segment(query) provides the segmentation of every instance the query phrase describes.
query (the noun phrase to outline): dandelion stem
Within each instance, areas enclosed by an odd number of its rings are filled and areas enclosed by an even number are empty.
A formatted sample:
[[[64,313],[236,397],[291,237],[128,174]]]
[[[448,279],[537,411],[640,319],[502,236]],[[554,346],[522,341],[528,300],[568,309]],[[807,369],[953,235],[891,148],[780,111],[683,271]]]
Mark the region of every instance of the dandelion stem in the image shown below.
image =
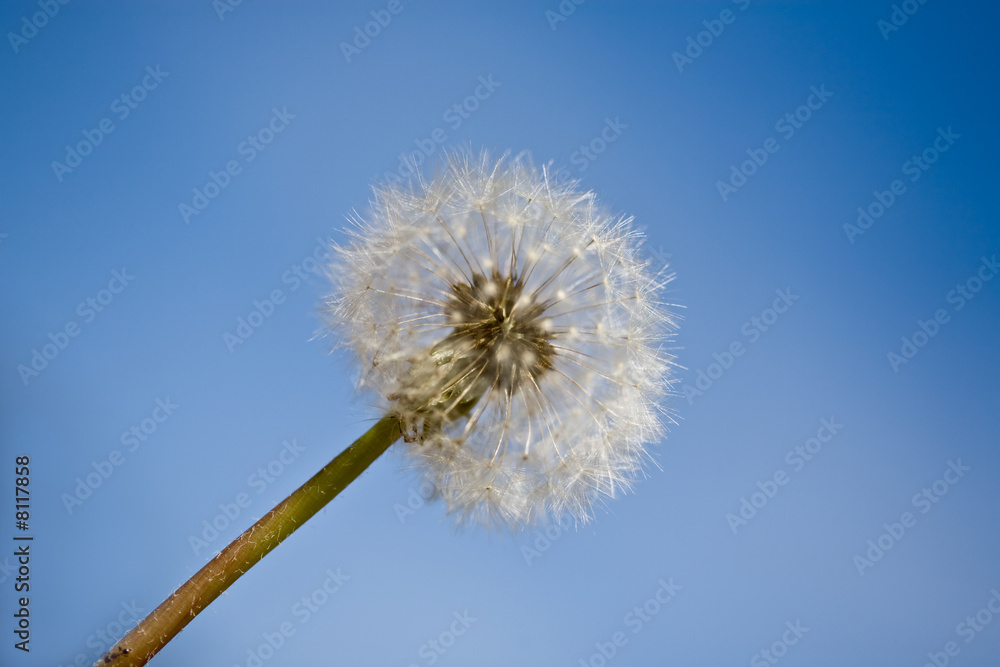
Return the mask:
[[[152,612],[97,662],[94,666],[134,667],[143,666],[195,617],[241,576],[321,509],[380,456],[401,436],[400,423],[394,415],[381,418],[373,427],[223,550]]]

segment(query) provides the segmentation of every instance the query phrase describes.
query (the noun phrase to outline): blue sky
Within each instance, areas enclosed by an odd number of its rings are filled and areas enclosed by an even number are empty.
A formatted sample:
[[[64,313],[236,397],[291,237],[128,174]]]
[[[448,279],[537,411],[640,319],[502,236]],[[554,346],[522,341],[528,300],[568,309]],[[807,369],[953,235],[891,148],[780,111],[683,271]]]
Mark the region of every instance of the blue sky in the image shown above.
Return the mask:
[[[14,649],[15,558],[0,559],[5,625],[0,664],[25,666],[91,664],[108,637],[150,610],[221,548],[363,432],[377,415],[352,389],[351,360],[317,336],[326,247],[406,152],[432,163],[445,145],[533,152],[646,228],[650,256],[677,272],[669,297],[685,307],[675,350],[683,367],[670,405],[680,416],[636,493],[614,501],[588,526],[508,537],[455,529],[397,453],[386,457],[201,614],[152,665],[385,665],[924,664],[943,655],[957,665],[984,665],[1000,646],[1000,553],[997,474],[999,267],[995,5],[939,2],[483,2],[93,3],[9,2],[0,10],[3,162],[0,166],[0,305],[0,439],[11,493],[15,456],[30,456],[30,529],[6,534],[31,537],[31,653]]]

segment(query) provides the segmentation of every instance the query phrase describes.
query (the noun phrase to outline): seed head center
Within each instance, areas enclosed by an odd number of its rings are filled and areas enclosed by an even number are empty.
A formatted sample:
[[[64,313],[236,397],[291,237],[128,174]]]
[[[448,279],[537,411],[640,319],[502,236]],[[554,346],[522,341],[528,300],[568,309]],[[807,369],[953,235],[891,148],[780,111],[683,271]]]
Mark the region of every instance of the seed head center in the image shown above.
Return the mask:
[[[479,360],[476,370],[482,378],[508,393],[512,393],[525,382],[534,380],[552,367],[555,350],[550,341],[551,337],[543,323],[544,306],[537,303],[525,291],[524,282],[515,274],[505,276],[494,270],[489,277],[479,273],[474,273],[471,282],[452,283],[449,301],[450,319],[453,329],[445,341],[469,350],[472,357]]]

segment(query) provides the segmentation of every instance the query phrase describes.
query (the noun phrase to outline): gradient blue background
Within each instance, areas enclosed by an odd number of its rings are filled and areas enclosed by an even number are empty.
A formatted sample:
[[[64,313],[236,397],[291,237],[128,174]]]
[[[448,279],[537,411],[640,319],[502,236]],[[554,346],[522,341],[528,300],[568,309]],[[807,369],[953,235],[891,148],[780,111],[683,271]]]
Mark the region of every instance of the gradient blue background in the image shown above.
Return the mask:
[[[781,665],[922,665],[950,640],[961,648],[954,665],[989,665],[1000,652],[1000,618],[965,643],[955,626],[984,607],[1000,581],[998,414],[1000,280],[991,281],[957,313],[945,296],[999,250],[996,4],[928,2],[886,41],[876,23],[891,16],[891,3],[665,3],[585,2],[553,30],[545,14],[559,2],[437,2],[413,0],[348,64],[340,48],[385,2],[243,3],[220,19],[209,0],[179,3],[69,3],[15,53],[7,38],[1,46],[0,217],[0,433],[6,498],[4,540],[13,536],[13,457],[32,457],[32,652],[13,650],[13,580],[4,559],[0,665],[66,665],[100,655],[91,636],[114,623],[125,601],[148,611],[209,559],[188,544],[225,504],[248,492],[252,505],[212,545],[219,549],[365,430],[376,413],[351,390],[351,361],[315,337],[326,280],[318,275],[293,292],[281,277],[367,204],[371,185],[439,127],[450,144],[525,151],[562,169],[647,229],[649,251],[677,271],[668,297],[685,307],[678,337],[678,393],[735,340],[748,349],[702,397],[670,400],[680,417],[637,493],[614,501],[590,524],[545,543],[533,532],[515,538],[454,529],[436,502],[399,516],[420,481],[389,455],[209,608],[152,662],[157,665],[238,665],[286,620],[297,630],[265,665],[428,665],[420,647],[450,628],[455,611],[478,619],[435,663],[442,665],[600,665],[595,646],[622,630],[628,640],[608,665],[745,665],[782,636],[787,620],[809,628]],[[843,229],[941,128],[962,137],[867,232],[850,243]],[[267,122],[276,106],[296,115],[285,130],[188,225],[177,210]],[[912,361],[894,372],[885,357],[940,307],[952,318]],[[735,536],[724,518],[779,469],[790,482]],[[275,288],[287,299],[246,342],[230,352],[222,336]],[[771,136],[782,148],[725,202],[715,184]],[[60,183],[50,166],[106,116],[116,129]],[[917,523],[862,577],[852,560],[907,510]],[[40,375],[22,383],[17,369],[71,320],[83,329]],[[737,18],[681,73],[670,56],[728,7]],[[921,515],[910,500],[958,458],[971,469],[930,512]],[[800,300],[752,345],[740,329],[786,287]],[[75,309],[124,266],[136,279],[87,325]],[[71,514],[61,499],[117,448],[125,461]],[[111,101],[140,82],[148,65],[170,74],[124,121],[110,111]],[[133,453],[118,439],[167,396],[180,407]],[[805,102],[814,84],[834,94],[788,141],[775,132],[775,121]],[[843,430],[799,473],[784,460],[831,416]],[[248,478],[293,438],[306,449],[259,496]],[[682,589],[638,633],[625,617],[670,578]],[[351,577],[305,624],[292,607],[323,584],[328,568]],[[455,130],[442,115],[491,75],[501,85]],[[585,171],[573,152],[598,137],[608,117],[628,126]],[[0,11],[0,31],[18,31],[37,3],[9,2]]]

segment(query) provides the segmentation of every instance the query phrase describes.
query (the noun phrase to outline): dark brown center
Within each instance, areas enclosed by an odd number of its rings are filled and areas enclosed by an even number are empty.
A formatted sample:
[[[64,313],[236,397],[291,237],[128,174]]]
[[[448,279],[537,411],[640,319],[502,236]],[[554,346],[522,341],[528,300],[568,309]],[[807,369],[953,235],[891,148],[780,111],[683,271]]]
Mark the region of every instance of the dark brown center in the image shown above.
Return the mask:
[[[504,276],[495,270],[487,277],[478,273],[473,275],[472,282],[452,283],[448,311],[450,323],[454,328],[442,342],[445,346],[454,343],[461,349],[471,349],[473,355],[481,355],[483,364],[480,377],[506,393],[511,394],[525,382],[531,382],[551,368],[555,350],[550,342],[549,326],[544,317],[545,307],[524,294],[524,284],[518,275]]]

